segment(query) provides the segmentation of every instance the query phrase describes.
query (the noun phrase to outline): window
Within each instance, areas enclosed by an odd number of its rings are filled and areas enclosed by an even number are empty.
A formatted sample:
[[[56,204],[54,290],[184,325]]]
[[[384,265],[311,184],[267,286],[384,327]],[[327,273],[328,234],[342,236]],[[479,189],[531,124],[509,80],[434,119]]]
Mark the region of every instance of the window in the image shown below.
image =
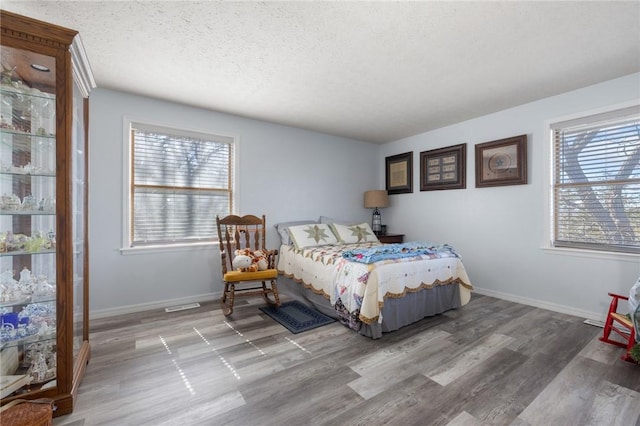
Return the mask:
[[[231,214],[233,203],[232,180],[233,137],[203,134],[131,122],[131,175],[129,227],[129,243],[131,247],[210,241],[216,237],[215,216]]]
[[[552,124],[553,150],[553,246],[558,247],[567,247],[619,252],[640,253],[640,105],[624,109],[568,121]]]

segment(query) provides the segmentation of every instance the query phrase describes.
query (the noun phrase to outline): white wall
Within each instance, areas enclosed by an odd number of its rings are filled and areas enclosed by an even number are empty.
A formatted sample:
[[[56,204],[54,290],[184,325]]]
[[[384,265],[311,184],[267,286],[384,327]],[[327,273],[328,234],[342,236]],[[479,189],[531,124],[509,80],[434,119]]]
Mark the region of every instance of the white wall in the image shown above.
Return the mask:
[[[123,117],[194,130],[235,136],[239,138],[239,180],[237,188],[238,214],[265,213],[270,230],[267,239],[268,245],[276,249],[280,242],[272,225],[282,221],[301,219],[317,219],[320,215],[369,220],[371,212],[362,207],[364,190],[376,188],[380,172],[376,166],[380,146],[371,144],[220,113],[104,89],[96,89],[90,96],[89,205],[90,278],[90,311],[92,318],[215,297],[222,291],[218,250],[213,245],[196,249],[121,255],[124,164]]]
[[[469,276],[478,292],[596,319],[603,319],[610,300],[606,293],[610,291],[626,294],[640,274],[640,256],[597,256],[574,252],[570,253],[542,249],[549,235],[545,233],[546,207],[548,192],[545,176],[546,148],[549,143],[547,122],[555,119],[631,101],[640,101],[640,73],[607,82],[386,144],[381,148],[379,162],[383,162],[386,156],[413,151],[414,177],[414,194],[391,195],[392,206],[382,212],[391,232],[406,233],[409,240],[425,240],[453,244],[461,254]],[[475,174],[474,145],[521,134],[528,134],[528,185],[487,188],[475,188]],[[420,152],[467,142],[467,189],[420,192]]]

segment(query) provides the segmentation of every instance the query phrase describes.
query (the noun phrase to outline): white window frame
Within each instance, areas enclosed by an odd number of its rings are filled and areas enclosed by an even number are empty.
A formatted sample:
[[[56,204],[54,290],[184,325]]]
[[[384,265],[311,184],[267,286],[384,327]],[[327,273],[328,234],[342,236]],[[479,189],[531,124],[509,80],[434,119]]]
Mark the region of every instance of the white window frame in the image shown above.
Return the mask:
[[[557,123],[581,119],[592,116],[610,113],[627,108],[639,107],[640,103],[635,100],[618,104],[564,116],[557,117],[544,122],[544,132],[545,136],[544,151],[544,185],[545,189],[544,206],[544,235],[541,248],[549,254],[598,259],[605,259],[636,263],[640,258],[640,254],[626,252],[595,250],[571,247],[556,247],[553,242],[555,229],[554,224],[555,207],[553,202],[554,196],[554,169],[555,165],[554,150],[554,131],[553,126]]]
[[[124,116],[123,121],[123,174],[122,207],[122,235],[120,253],[124,255],[137,254],[143,254],[153,252],[166,252],[208,249],[210,247],[219,245],[217,241],[195,242],[171,244],[136,246],[131,246],[132,225],[131,214],[132,210],[131,206],[132,174],[133,169],[132,160],[132,149],[131,130],[135,123],[141,123],[147,126],[168,129],[175,129],[178,134],[192,134],[203,138],[209,135],[231,138],[233,147],[231,154],[232,179],[231,186],[232,195],[231,206],[231,214],[235,213],[239,208],[238,202],[239,148],[239,136],[226,133],[208,130],[198,130],[172,124],[160,122],[143,118]]]

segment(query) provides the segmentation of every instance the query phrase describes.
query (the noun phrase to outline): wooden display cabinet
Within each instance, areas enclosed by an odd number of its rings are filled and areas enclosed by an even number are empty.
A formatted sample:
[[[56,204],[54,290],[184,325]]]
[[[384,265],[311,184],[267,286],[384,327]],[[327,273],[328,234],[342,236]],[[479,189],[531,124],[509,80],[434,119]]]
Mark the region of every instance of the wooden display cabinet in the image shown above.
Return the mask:
[[[82,44],[76,31],[21,16],[2,10],[0,14],[0,56],[2,67],[0,86],[0,315],[0,345],[1,401],[2,405],[16,398],[52,398],[56,407],[55,416],[73,412],[73,401],[90,356],[88,317],[87,173],[88,105],[89,92],[95,86]]]

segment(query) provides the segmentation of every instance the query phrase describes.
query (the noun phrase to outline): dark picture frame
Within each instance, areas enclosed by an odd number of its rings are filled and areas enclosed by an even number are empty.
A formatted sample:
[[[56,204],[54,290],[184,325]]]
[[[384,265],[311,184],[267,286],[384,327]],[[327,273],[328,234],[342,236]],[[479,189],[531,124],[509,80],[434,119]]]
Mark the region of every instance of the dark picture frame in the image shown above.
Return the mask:
[[[412,193],[413,189],[412,178],[413,174],[412,167],[413,151],[405,153],[386,157],[385,161],[386,177],[386,189],[389,195],[390,194]]]
[[[527,184],[527,135],[521,135],[513,137],[507,138],[475,145],[476,188],[488,187]]]
[[[467,143],[431,150],[420,152],[420,191],[455,189],[466,189],[466,159]]]

